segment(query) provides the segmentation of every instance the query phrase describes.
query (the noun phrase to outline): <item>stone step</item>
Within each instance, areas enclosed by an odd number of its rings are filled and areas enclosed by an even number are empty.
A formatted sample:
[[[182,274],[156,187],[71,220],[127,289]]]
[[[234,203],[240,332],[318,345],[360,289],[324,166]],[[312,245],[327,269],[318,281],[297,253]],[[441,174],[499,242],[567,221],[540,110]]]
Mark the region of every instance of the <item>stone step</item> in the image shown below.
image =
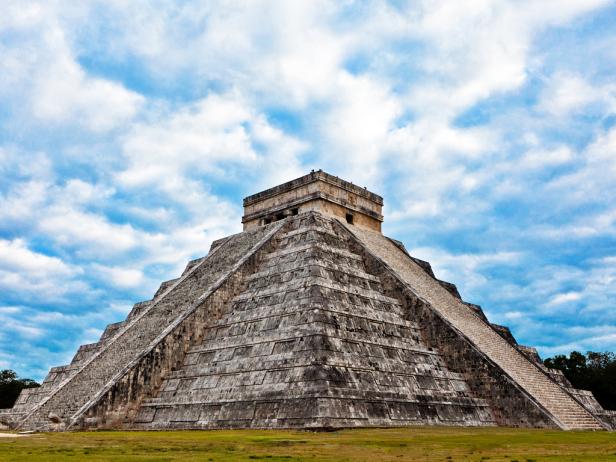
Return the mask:
[[[301,245],[286,249],[277,250],[268,254],[263,257],[266,261],[274,261],[277,259],[285,256],[313,250],[317,249],[328,254],[331,254],[339,256],[358,262],[362,262],[362,257],[359,255],[346,250],[320,243],[310,243],[308,244]]]
[[[180,278],[176,278],[174,279],[168,280],[161,283],[158,290],[154,293],[153,299],[157,298],[170,288],[180,280]]]
[[[310,323],[303,326],[295,326],[287,330],[275,329],[273,331],[257,332],[246,335],[239,333],[233,336],[228,336],[206,340],[202,346],[192,348],[190,352],[220,350],[264,343],[291,341],[318,336],[338,341],[359,342],[376,346],[399,349],[411,349],[429,354],[437,355],[437,351],[418,348],[417,340],[396,338],[376,337],[368,333],[350,332],[332,328],[330,325],[324,325],[311,327]]]
[[[283,240],[302,235],[312,232],[318,233],[318,234],[332,237],[336,239],[340,239],[340,235],[336,234],[330,227],[329,229],[322,226],[314,225],[307,226],[302,226],[296,229],[292,230],[282,233],[277,236],[277,241],[280,246]]]
[[[302,291],[306,292],[310,287],[317,287],[364,298],[397,306],[401,306],[401,302],[397,299],[383,295],[381,292],[371,289],[367,289],[359,287],[348,287],[325,278],[319,277],[307,277],[293,280],[288,283],[252,292],[245,292],[240,294],[232,299],[233,303],[249,300],[257,300],[260,298],[269,297],[279,294],[283,296],[291,294],[295,291]]]
[[[167,382],[175,380],[238,374],[254,374],[266,371],[302,370],[308,368],[320,368],[341,370],[371,378],[377,382],[382,383],[382,377],[399,379],[404,378],[432,379],[432,389],[448,390],[466,393],[468,389],[465,385],[464,376],[441,368],[440,364],[418,363],[404,363],[398,360],[380,358],[378,363],[366,358],[358,358],[357,355],[339,353],[331,355],[331,358],[324,361],[306,352],[296,352],[267,355],[269,356],[235,359],[230,362],[213,362],[207,365],[202,363],[186,364],[181,369],[171,372],[166,378]]]
[[[271,267],[265,270],[253,273],[245,278],[246,282],[251,282],[255,280],[267,278],[276,275],[281,275],[315,267],[325,270],[334,271],[346,274],[372,282],[380,283],[380,279],[376,276],[369,274],[362,269],[356,266],[350,266],[342,264],[333,264],[324,260],[317,259],[309,262],[303,261],[296,261],[289,265],[283,265]]]
[[[397,389],[392,389],[388,384],[373,390],[362,390],[357,387],[347,387],[343,384],[324,380],[295,382],[296,388],[290,391],[287,383],[250,384],[246,385],[240,382],[225,384],[218,389],[205,388],[187,392],[179,398],[168,396],[148,399],[142,406],[147,407],[159,407],[182,405],[191,405],[237,403],[248,401],[270,401],[293,398],[300,398],[304,399],[313,397],[326,398],[343,398],[347,400],[364,400],[371,401],[376,392],[384,399],[409,403],[420,402],[424,405],[479,407],[488,408],[488,404],[483,400],[475,399],[473,400],[446,392],[434,393],[432,396],[426,393],[419,392],[415,393]],[[233,389],[241,389],[240,396],[228,393]]]
[[[347,310],[342,309],[342,304],[321,305],[314,303],[303,305],[295,305],[287,303],[280,303],[273,305],[268,305],[246,311],[233,312],[212,323],[208,329],[225,326],[231,326],[237,324],[265,321],[275,318],[304,315],[311,312],[322,312],[328,315],[332,315],[355,320],[362,323],[365,322],[373,324],[385,324],[394,326],[405,327],[419,333],[419,327],[416,322],[410,321],[391,313],[373,309],[369,312],[363,312],[359,310],[353,305],[349,305]]]
[[[135,303],[128,315],[126,321],[129,321],[135,318],[150,306],[153,302],[153,300],[146,300],[148,301],[144,301],[136,303]]]
[[[204,261],[207,257],[208,256],[204,256],[199,258],[189,261],[186,266],[182,274],[182,276],[183,276],[189,272],[195,267]],[[213,242],[212,246],[213,248],[217,247],[217,245],[215,246]]]

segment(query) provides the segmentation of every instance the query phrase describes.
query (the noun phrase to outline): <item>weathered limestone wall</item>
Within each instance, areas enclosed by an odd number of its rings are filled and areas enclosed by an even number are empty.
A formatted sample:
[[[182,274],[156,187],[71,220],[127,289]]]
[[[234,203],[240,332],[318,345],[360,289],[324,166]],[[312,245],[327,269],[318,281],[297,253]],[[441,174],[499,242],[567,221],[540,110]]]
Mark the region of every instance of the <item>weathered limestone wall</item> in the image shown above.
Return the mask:
[[[156,395],[164,378],[182,365],[187,351],[201,342],[208,327],[223,315],[229,304],[230,299],[243,289],[245,275],[253,272],[259,256],[253,254],[210,295],[203,302],[197,309],[190,313],[151,350],[130,367],[125,375],[118,381],[85,413],[79,427],[88,427],[107,428],[132,427],[139,408],[142,402]]]
[[[422,337],[428,348],[439,351],[448,369],[463,376],[465,381],[473,395],[487,400],[496,424],[504,426],[550,428],[558,428],[548,414],[540,409],[540,407],[497,367],[492,363],[466,339],[437,313],[432,307],[403,285],[385,265],[365,250],[361,245],[357,245],[357,251],[362,253],[370,271],[381,275],[385,292],[389,296],[404,299],[405,318],[418,323]],[[438,283],[442,283],[429,271],[430,276]],[[443,287],[449,291],[449,287]]]
[[[381,230],[381,222],[373,218],[362,213],[354,213],[352,209],[332,202],[318,199],[320,200],[313,200],[303,203],[299,208],[299,213],[303,213],[311,211],[316,211],[335,218],[346,221],[346,216],[350,211],[353,216],[353,225],[380,232]]]
[[[558,426],[533,398],[526,393],[500,369],[465,339],[448,323],[426,304],[409,294],[409,300],[410,316],[414,319],[421,319],[422,332],[429,344],[442,351],[449,368],[464,375],[467,383],[476,395],[488,400],[496,421],[500,426],[547,428],[558,428]]]
[[[456,425],[494,425],[493,417],[486,402],[474,397],[460,374],[448,371],[439,352],[428,348],[422,342],[417,323],[406,320],[399,299],[384,295],[378,275],[367,272],[361,256],[349,250],[349,236],[345,230],[335,228],[332,220],[318,214],[310,213],[289,220],[272,242],[272,246],[253,273],[245,277],[245,289],[230,302],[225,315],[207,327],[203,342],[189,350],[182,367],[167,375],[156,397],[143,402],[136,423],[141,428],[313,428],[433,424]]]

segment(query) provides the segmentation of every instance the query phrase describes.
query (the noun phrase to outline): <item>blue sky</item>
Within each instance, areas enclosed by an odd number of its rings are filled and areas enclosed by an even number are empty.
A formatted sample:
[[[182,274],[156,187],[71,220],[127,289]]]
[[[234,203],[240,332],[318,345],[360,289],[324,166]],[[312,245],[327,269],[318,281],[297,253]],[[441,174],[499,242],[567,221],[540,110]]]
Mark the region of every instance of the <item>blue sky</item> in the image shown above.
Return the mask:
[[[456,283],[464,299],[481,305],[493,322],[509,325],[520,343],[535,345],[544,356],[578,350],[616,351],[616,2],[600,0],[344,1],[87,1],[4,1],[0,18],[0,366],[40,380],[51,366],[68,363],[79,344],[96,341],[107,323],[122,320],[134,302],[150,299],[161,281],[179,276],[187,260],[206,254],[212,240],[241,230],[242,197],[319,168],[370,188],[385,197],[385,234],[403,240],[413,255],[431,261],[438,277]]]

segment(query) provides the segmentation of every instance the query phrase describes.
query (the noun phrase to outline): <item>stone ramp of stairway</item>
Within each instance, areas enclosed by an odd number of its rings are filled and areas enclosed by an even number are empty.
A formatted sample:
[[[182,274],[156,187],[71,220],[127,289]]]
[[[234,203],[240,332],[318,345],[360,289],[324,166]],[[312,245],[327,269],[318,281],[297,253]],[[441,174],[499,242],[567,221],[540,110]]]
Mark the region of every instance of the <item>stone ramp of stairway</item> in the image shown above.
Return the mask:
[[[361,229],[341,223],[362,242],[369,252],[381,260],[420,297],[427,302],[447,321],[467,338],[485,355],[539,403],[554,419],[557,424],[564,429],[586,429],[599,430],[604,429],[595,418],[579,403],[511,345],[467,306],[453,296],[388,238],[379,233]]]
[[[152,343],[157,341],[162,333],[178,319],[183,317],[188,310],[193,310],[202,303],[211,292],[236,269],[237,263],[255,251],[281,227],[281,222],[272,225],[234,235],[212,250],[208,256],[188,270],[168,288],[157,296],[143,311],[129,321],[98,351],[84,362],[78,371],[58,386],[53,393],[28,412],[19,424],[19,428],[31,430],[49,430],[59,423],[68,426],[77,419],[93,399],[113,383],[121,378],[130,364],[152,348]]]

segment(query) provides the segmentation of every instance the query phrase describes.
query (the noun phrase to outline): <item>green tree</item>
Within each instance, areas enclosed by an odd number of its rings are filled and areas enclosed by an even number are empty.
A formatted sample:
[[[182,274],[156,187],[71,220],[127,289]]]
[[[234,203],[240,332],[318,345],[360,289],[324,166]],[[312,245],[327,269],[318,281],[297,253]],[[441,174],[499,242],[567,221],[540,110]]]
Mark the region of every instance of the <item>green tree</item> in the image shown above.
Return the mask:
[[[590,390],[594,395],[599,403],[606,409],[616,410],[616,354],[608,352],[602,353],[589,351],[585,355],[576,351],[572,351],[569,356],[563,355],[557,355],[552,358],[547,358],[543,363],[548,367],[561,370],[565,376],[575,388]]]
[[[22,389],[39,387],[40,385],[32,379],[22,379],[18,378],[17,373],[14,371],[8,369],[0,371],[0,408],[11,408],[19,395]]]

